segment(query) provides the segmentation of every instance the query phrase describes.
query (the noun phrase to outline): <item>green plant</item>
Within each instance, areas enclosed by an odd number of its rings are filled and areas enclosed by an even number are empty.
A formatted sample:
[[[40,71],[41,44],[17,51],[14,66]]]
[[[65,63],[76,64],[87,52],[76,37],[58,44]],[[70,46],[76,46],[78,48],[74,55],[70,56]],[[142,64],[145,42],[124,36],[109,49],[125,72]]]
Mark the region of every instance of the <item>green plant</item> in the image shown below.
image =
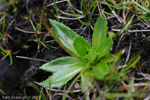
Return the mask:
[[[5,16],[6,18],[5,13],[4,11],[3,19],[3,23],[2,26],[3,24],[2,29],[2,34],[0,31],[0,39],[4,41],[5,41],[6,36],[7,38],[7,33],[9,26],[8,27],[6,31],[5,30]],[[10,66],[13,62],[11,52],[11,50],[7,50],[2,47],[0,43],[0,46],[1,54],[6,57],[9,56],[10,60],[10,64],[9,64]]]
[[[2,46],[0,46],[1,54],[6,57],[9,56],[10,62],[11,63],[8,65],[12,65],[13,61],[12,57],[11,52],[10,50],[5,50],[7,49],[2,48]]]
[[[112,47],[113,43],[112,39],[109,37],[107,37],[107,21],[104,14],[102,12],[95,24],[92,40],[92,46],[82,37],[63,24],[53,20],[50,20],[52,27],[55,36],[51,35],[54,37],[64,50],[68,52],[72,57],[64,57],[53,60],[41,66],[40,69],[53,73],[53,75],[51,76],[43,82],[41,84],[46,87],[54,88],[59,87],[65,84],[70,80],[76,75],[80,73],[76,78],[73,83],[79,78],[81,77],[81,86],[83,91],[85,91],[85,86],[87,85],[87,81],[92,82],[93,78],[96,78],[100,80],[103,80],[105,76],[109,73],[111,69],[108,63],[112,62],[112,61],[116,60],[117,57],[109,53]],[[70,87],[72,86],[71,84]]]
[[[27,92],[25,87],[23,90],[24,96],[25,96],[27,100],[30,100],[31,98],[37,100],[46,100],[46,97],[43,91],[43,88],[39,88],[38,86],[33,83],[29,83],[29,87],[30,86],[38,92],[36,93],[38,93],[40,94],[36,96],[32,96],[32,97],[27,95]]]
[[[60,16],[59,15],[58,8],[56,4],[56,0],[53,0],[56,11],[56,16]],[[61,20],[57,17],[56,17],[57,21],[59,21]]]
[[[0,39],[4,39],[6,37],[5,32],[5,12],[4,12],[2,25],[2,34],[0,31]]]
[[[0,89],[0,93],[4,94],[5,96],[5,92],[4,91]]]
[[[35,33],[34,35],[35,35],[37,41],[43,45],[44,47],[49,48],[38,38],[38,34],[42,33],[38,31],[38,27],[39,28],[41,29],[42,23],[40,19],[40,23],[38,23],[37,27],[35,27],[32,20],[31,19],[30,17],[30,22]],[[43,13],[42,11],[42,15],[43,17]]]

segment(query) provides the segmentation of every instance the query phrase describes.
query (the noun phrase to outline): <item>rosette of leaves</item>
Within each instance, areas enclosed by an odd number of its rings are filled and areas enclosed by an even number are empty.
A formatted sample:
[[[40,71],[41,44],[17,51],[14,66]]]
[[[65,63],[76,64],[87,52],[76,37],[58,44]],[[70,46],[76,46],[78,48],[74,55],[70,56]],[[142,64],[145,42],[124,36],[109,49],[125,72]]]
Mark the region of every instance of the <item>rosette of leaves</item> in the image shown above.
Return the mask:
[[[112,37],[107,37],[107,29],[108,29],[107,25],[107,21],[105,16],[102,12],[100,17],[99,16],[95,24],[93,32],[92,41],[92,45],[91,45],[81,36],[80,36],[68,27],[61,23],[54,20],[50,20],[50,23],[55,36],[59,41],[61,43],[61,47],[68,52],[71,56],[59,58],[46,63],[39,68],[41,69],[53,73],[49,78],[42,82],[41,83],[43,86],[52,88],[56,88],[62,86],[78,74],[80,73],[81,81],[81,85],[83,92],[85,89],[84,85],[87,85],[87,81],[92,82],[93,79],[96,78],[100,80],[103,80],[108,73],[110,72],[111,68],[108,63],[113,62],[116,58],[117,57],[113,55],[108,52],[112,49],[113,42],[111,38]]]

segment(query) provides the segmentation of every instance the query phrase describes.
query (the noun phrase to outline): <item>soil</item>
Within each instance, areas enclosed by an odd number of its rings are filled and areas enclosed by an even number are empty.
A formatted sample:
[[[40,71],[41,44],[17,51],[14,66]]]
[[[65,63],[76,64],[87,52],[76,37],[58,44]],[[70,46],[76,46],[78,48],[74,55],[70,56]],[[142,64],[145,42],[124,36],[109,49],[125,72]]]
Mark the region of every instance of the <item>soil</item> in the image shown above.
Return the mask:
[[[40,21],[36,12],[35,14],[35,10],[39,11],[44,10],[45,19],[51,18],[56,20],[55,14],[55,10],[54,6],[46,7],[46,5],[50,4],[54,1],[52,0],[13,0],[17,3],[15,5],[18,11],[14,12],[14,8],[11,4],[0,1],[0,20],[4,14],[2,12],[6,11],[6,21],[5,30],[8,27],[10,22],[12,22],[12,24],[8,30],[6,40],[0,40],[0,44],[6,49],[11,50],[13,60],[13,64],[9,66],[10,62],[9,57],[5,58],[0,53],[0,88],[5,92],[7,96],[25,96],[24,91],[25,89],[28,96],[38,96],[39,94],[30,84],[31,82],[36,84],[36,82],[41,82],[47,78],[51,73],[46,72],[39,69],[40,66],[46,62],[47,62],[60,57],[67,56],[69,55],[63,50],[61,48],[50,36],[46,36],[49,34],[43,26],[41,30],[44,34],[37,35],[39,39],[44,42],[49,49],[45,48],[44,46],[37,42],[33,29],[30,22],[29,18],[30,16],[35,25]],[[144,78],[143,80],[135,80],[136,83],[145,82],[145,80],[150,81],[149,77],[146,80],[144,74],[149,75],[150,71],[149,67],[150,65],[150,58],[149,54],[150,48],[150,40],[149,36],[146,32],[142,32],[132,33],[126,32],[120,42],[121,34],[114,38],[114,46],[111,52],[114,54],[120,50],[125,48],[125,52],[122,56],[121,66],[127,63],[125,62],[128,61],[133,57],[141,50],[143,51],[141,54],[141,59],[137,64],[137,68],[132,68],[128,75],[136,79]],[[88,25],[84,30],[81,26],[86,27],[77,20],[59,19],[64,23],[76,32],[84,37],[87,41],[91,43],[92,30]],[[136,15],[129,30],[142,29],[149,29],[148,25],[143,22],[143,20],[138,20]],[[108,30],[110,31],[113,29],[121,29],[123,26],[122,22],[121,25],[115,17],[113,18],[108,18]],[[78,100],[84,100],[83,94],[81,91],[76,93],[71,94],[70,99],[75,98]],[[68,12],[69,8],[67,2],[62,3],[58,4],[58,8],[64,11]],[[80,0],[70,0],[74,7],[80,10]],[[53,96],[53,100],[60,100],[63,96],[56,93],[59,91],[53,91],[51,92],[57,96]],[[98,10],[96,9],[92,19],[92,23],[94,24],[98,16]],[[102,8],[105,8],[105,11],[110,12],[110,11],[106,5],[102,5]],[[88,21],[88,16],[82,19],[84,21]],[[4,100],[4,95],[0,93],[1,98],[0,99]],[[2,29],[2,24],[0,24],[0,29]],[[146,93],[150,93],[150,91],[146,90]],[[126,58],[129,54],[129,59]],[[40,87],[39,85],[36,86]],[[7,49],[6,47],[7,44]],[[136,99],[139,100],[141,99]]]

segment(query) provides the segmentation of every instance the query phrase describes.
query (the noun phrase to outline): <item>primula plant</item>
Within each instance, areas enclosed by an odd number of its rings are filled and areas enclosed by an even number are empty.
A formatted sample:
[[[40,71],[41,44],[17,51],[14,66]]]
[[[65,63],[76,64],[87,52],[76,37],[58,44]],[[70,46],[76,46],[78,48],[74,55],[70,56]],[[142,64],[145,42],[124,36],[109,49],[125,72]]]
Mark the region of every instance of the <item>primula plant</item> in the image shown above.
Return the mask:
[[[43,86],[52,88],[56,88],[64,85],[76,75],[78,74],[79,79],[81,76],[81,86],[83,91],[85,91],[85,85],[87,85],[87,81],[91,82],[95,78],[101,80],[103,80],[108,73],[110,72],[111,68],[108,63],[112,62],[117,58],[108,52],[112,49],[113,42],[111,37],[107,37],[107,21],[105,16],[102,12],[101,14],[96,21],[95,26],[93,32],[92,41],[92,45],[89,44],[84,38],[73,31],[68,27],[63,24],[58,22],[54,20],[50,20],[50,23],[55,36],[59,41],[61,43],[61,47],[68,52],[71,56],[66,57],[62,57],[51,61],[41,66],[40,69],[53,73],[54,74],[40,84],[44,85]]]

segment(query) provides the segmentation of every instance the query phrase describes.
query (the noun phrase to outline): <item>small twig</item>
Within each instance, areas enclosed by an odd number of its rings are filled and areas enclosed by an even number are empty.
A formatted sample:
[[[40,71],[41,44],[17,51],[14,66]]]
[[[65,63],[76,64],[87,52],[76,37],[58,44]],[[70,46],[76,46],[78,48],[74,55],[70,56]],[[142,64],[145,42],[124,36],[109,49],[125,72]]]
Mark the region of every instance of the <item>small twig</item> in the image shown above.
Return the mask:
[[[55,40],[51,40],[47,41],[42,42],[44,43],[48,43],[55,42]]]
[[[27,0],[26,3],[26,9],[31,18],[36,25],[37,27],[38,25],[35,19],[30,12],[28,5],[28,4],[30,0]]]
[[[46,92],[48,96],[49,100],[52,100],[50,93],[51,94],[45,87]]]
[[[61,1],[57,1],[56,4],[64,2],[68,2],[71,7],[78,12],[78,13],[83,14],[82,11],[79,10],[74,7],[73,6],[70,2],[70,0],[63,0]],[[54,3],[52,3],[48,5],[45,7],[49,7],[54,5]]]
[[[80,19],[85,17],[86,16],[82,16],[74,18],[70,18],[61,16],[57,16],[57,18],[63,19],[74,20]]]
[[[144,32],[150,32],[150,30],[146,29],[148,30],[129,30],[126,32],[131,33]],[[110,29],[113,31],[117,32],[121,31],[121,29]]]
[[[66,0],[60,0],[62,1],[57,1],[56,4],[68,1]],[[49,7],[54,5],[54,3],[50,3],[52,4],[49,4],[45,7]]]
[[[77,9],[71,4],[70,0],[67,0],[68,4],[75,10],[81,14],[83,14],[83,12]]]
[[[150,27],[150,23],[145,20],[147,19],[143,19],[141,20],[145,26],[146,24],[148,28]]]
[[[133,87],[131,86],[137,87],[142,86],[146,86],[150,85],[149,83],[135,83],[131,85],[127,85],[124,87]]]
[[[142,78],[135,78],[136,81],[141,81],[146,80],[148,79]]]
[[[14,18],[9,24],[5,32],[5,36],[7,36],[8,31],[10,27],[13,23],[15,20]]]
[[[11,35],[7,34],[7,37],[11,39],[15,44],[16,42]]]
[[[17,27],[15,27],[15,29],[24,33],[31,33],[32,34],[36,32],[26,31],[21,29]]]
[[[131,86],[132,90],[132,94],[133,93],[135,92],[135,88],[133,87],[134,85],[134,79],[136,78],[132,78],[131,80],[131,84],[132,88]]]
[[[67,85],[68,84],[65,84],[64,89],[64,93],[61,94],[63,94],[63,98],[64,98],[66,91],[67,87],[66,89]]]
[[[126,83],[122,80],[119,78],[121,81],[121,82],[125,87],[126,85]]]
[[[68,95],[66,97],[72,100],[77,100],[75,99],[74,99]],[[65,94],[61,93],[57,93],[57,95],[62,95],[63,96]]]
[[[35,58],[33,58],[22,56],[16,56],[16,58],[26,59],[31,60],[41,61],[44,62],[48,62],[48,60],[39,59]]]
[[[123,69],[128,65],[121,65],[123,66],[119,66],[118,69]]]
[[[102,12],[100,11],[101,7],[101,4],[99,2],[98,6],[97,4],[99,13],[98,15]]]
[[[3,15],[0,19],[1,22],[3,19]]]
[[[123,17],[123,21],[124,25],[126,22],[125,18],[126,20],[125,15],[125,5],[123,5],[123,14],[122,12]]]
[[[117,18],[120,23],[123,23],[122,18],[117,15],[115,11],[111,11],[116,18]]]
[[[131,50],[131,42],[130,40],[128,52],[125,63],[125,65],[128,61],[130,56]]]
[[[4,60],[7,56],[5,56],[0,59],[0,60]]]
[[[119,46],[123,38],[127,32],[124,32],[130,24],[133,19],[134,18],[135,14],[132,15],[131,19],[129,21],[124,28],[120,33],[119,35],[121,35],[119,39],[119,42],[118,43],[115,51],[115,53],[119,47]],[[123,32],[124,32],[124,33]],[[122,34],[123,33],[123,34]]]
[[[122,31],[121,31],[119,35],[121,35],[127,28],[129,26],[135,15],[134,13],[131,18],[126,25]]]
[[[69,16],[75,17],[75,15],[68,13],[65,12],[59,9],[57,10],[62,14]],[[85,15],[80,15],[80,17],[85,17]]]
[[[81,31],[79,35],[80,35],[86,30],[88,26],[85,26],[82,31]],[[81,28],[80,27],[80,29],[81,29]]]
[[[141,72],[137,74],[141,75],[148,80],[150,80],[150,74],[146,74]]]

